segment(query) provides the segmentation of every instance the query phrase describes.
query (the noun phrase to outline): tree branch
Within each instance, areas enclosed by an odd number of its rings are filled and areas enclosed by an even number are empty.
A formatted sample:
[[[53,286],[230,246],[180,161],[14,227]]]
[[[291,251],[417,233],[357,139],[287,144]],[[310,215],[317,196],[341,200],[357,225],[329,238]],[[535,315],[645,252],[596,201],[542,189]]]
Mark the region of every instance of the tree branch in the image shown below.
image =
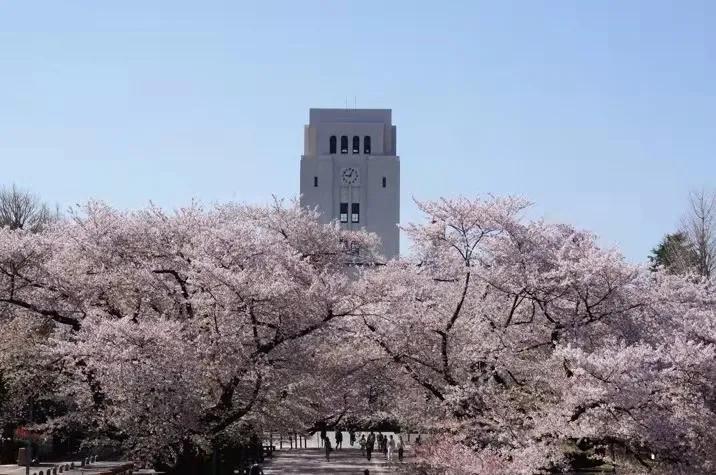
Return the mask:
[[[79,331],[81,327],[80,321],[74,318],[65,316],[54,310],[42,309],[34,305],[15,298],[11,298],[7,299],[0,299],[0,303],[6,303],[17,306],[41,315],[48,317],[57,322],[62,324],[69,325],[74,331]]]

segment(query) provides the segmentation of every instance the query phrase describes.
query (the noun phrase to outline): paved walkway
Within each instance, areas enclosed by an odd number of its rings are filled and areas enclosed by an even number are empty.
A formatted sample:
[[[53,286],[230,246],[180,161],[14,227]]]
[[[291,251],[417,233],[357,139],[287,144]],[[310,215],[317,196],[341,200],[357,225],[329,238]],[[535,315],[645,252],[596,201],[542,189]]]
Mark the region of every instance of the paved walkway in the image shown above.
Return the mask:
[[[30,475],[38,475],[41,473],[44,475],[50,475],[54,466],[67,465],[74,463],[76,468],[63,471],[63,475],[95,475],[101,473],[107,473],[111,471],[120,471],[123,467],[127,466],[127,462],[104,462],[98,461],[84,467],[80,467],[81,461],[76,462],[49,463],[31,467],[29,471]],[[26,471],[26,467],[19,467],[16,465],[0,465],[0,475],[25,475]]]
[[[326,461],[324,449],[304,449],[276,451],[272,460],[264,464],[264,471],[266,475],[287,473],[296,474],[349,474],[362,475],[365,469],[370,469],[370,475],[379,474],[392,474],[407,473],[407,463],[397,463],[397,454],[395,454],[395,461],[391,464],[386,463],[383,454],[374,454],[370,463],[361,455],[360,450],[347,448],[331,452],[330,461]]]

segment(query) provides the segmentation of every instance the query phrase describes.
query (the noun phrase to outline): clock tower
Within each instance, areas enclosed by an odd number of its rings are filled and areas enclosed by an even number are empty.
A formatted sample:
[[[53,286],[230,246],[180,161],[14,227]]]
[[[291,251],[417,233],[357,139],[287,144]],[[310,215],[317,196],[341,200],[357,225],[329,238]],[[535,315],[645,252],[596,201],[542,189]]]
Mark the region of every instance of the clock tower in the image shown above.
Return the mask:
[[[400,165],[396,147],[396,127],[392,124],[391,109],[310,109],[309,122],[304,131],[304,153],[301,158],[300,187],[302,206],[315,207],[320,211],[322,222],[338,221],[343,228],[355,230],[363,229],[377,234],[381,238],[383,255],[388,258],[398,257],[399,251]]]

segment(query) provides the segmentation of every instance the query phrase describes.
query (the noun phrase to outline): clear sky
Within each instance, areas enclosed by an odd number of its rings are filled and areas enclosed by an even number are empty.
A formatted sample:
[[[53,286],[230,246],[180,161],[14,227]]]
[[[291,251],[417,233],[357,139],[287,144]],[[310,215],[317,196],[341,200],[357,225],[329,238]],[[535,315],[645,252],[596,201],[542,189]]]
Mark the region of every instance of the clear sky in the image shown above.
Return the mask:
[[[617,245],[631,261],[642,261],[656,242],[676,226],[690,188],[716,186],[716,1],[368,1],[177,1],[64,1],[0,0],[0,184],[14,183],[64,207],[96,197],[120,208],[139,208],[151,201],[168,208],[180,207],[195,198],[207,203],[234,200],[264,204],[274,195],[291,198],[298,196],[299,163],[308,108],[354,106],[393,109],[402,171],[402,222],[420,218],[411,200],[486,193],[524,195],[536,204],[532,214],[594,230],[605,245]]]

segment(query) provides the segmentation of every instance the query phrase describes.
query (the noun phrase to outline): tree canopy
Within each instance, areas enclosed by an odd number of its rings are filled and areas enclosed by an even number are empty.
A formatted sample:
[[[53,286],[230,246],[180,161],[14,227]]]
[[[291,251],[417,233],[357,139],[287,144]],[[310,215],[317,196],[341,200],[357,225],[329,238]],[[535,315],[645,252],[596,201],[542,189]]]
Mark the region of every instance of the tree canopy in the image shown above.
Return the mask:
[[[596,459],[616,460],[633,471],[675,468],[699,472],[714,468],[716,301],[712,282],[631,266],[616,251],[601,249],[592,234],[566,225],[524,220],[521,213],[529,204],[519,197],[446,199],[419,203],[425,220],[404,227],[413,247],[410,257],[383,263],[376,254],[376,236],[342,230],[338,224],[320,225],[316,213],[281,203],[263,207],[228,204],[205,209],[197,204],[170,214],[156,208],[124,213],[94,201],[39,233],[0,229],[0,364],[6,394],[0,414],[4,421],[25,421],[29,399],[61,400],[64,410],[37,421],[39,430],[60,432],[79,425],[89,439],[114,445],[135,458],[174,460],[184,451],[210,449],[246,434],[246,428],[306,430],[376,410],[406,426],[439,434],[418,453],[421,466],[429,473],[529,473],[570,468],[578,449]]]

